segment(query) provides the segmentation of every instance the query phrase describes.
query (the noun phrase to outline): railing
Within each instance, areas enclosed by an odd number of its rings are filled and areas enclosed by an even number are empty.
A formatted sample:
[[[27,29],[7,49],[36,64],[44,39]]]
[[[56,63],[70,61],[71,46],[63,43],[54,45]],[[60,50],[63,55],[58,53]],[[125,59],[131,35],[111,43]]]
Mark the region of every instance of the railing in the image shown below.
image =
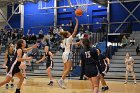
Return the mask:
[[[80,52],[82,48],[81,46],[77,47],[74,46],[73,51],[73,69],[77,68],[75,67],[79,65],[80,61]]]
[[[112,58],[112,54],[113,56],[115,52],[117,52],[118,49],[123,48],[122,45],[121,41],[123,36],[125,35],[127,38],[128,40],[128,36],[129,37],[131,33],[118,33],[120,34],[114,33],[116,34],[108,34],[108,42],[111,42],[111,46],[110,44],[106,49],[106,53],[105,51],[107,57]],[[112,37],[112,38],[111,39],[111,37]]]

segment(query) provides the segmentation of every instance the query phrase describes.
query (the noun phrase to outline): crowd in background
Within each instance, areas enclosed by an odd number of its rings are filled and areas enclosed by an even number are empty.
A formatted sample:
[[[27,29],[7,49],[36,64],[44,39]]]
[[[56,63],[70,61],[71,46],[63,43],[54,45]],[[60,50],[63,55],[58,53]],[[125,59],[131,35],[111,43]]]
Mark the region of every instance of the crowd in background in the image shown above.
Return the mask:
[[[60,51],[60,50],[64,51],[64,46],[63,48],[62,40],[65,39],[61,37],[59,33],[65,30],[60,26],[61,27],[50,27],[48,32],[45,36],[43,31],[41,28],[40,30],[38,34],[38,35],[33,34],[35,33],[30,33],[30,28],[25,36],[24,32],[23,34],[23,29],[13,29],[15,30],[7,29],[1,29],[0,32],[0,45],[2,46],[4,45],[6,50],[6,46],[9,41],[13,41],[13,43],[17,43],[15,42],[20,39],[24,39],[27,43],[27,45],[30,44],[34,44],[38,43],[38,48],[43,48],[45,46],[49,46],[50,49],[56,48],[55,52],[56,51]],[[105,31],[101,31],[100,33],[97,32],[95,36],[94,33],[90,31],[90,27],[88,26],[81,25],[79,29],[79,31],[77,35],[76,34],[75,42],[79,42],[80,40],[84,38],[84,39],[88,39],[90,40],[92,45],[93,45],[103,40],[104,38],[105,40],[106,33],[103,32]],[[130,41],[129,42],[126,36],[123,36],[122,41],[121,39],[122,47],[126,47],[129,43],[129,46],[131,46],[135,45],[135,41],[136,42],[134,38],[130,39]],[[76,46],[75,52],[74,50],[73,53],[79,53],[81,50],[81,46]],[[102,88],[103,91],[104,89],[104,91],[109,89],[107,85],[105,83]],[[139,45],[136,50],[137,54],[138,54],[139,50],[140,52]],[[82,73],[81,74],[80,80],[81,79],[83,80],[84,77]],[[136,85],[136,79],[134,74],[133,78],[134,76],[134,82]],[[126,82],[124,83],[127,83],[127,72],[126,75]],[[104,59],[109,58],[104,55]],[[134,73],[133,71],[130,72]],[[82,68],[81,70],[83,70]],[[104,78],[103,76],[102,78]],[[79,54],[78,55],[79,57]],[[109,65],[109,62],[108,63]],[[82,64],[81,65],[82,67]]]

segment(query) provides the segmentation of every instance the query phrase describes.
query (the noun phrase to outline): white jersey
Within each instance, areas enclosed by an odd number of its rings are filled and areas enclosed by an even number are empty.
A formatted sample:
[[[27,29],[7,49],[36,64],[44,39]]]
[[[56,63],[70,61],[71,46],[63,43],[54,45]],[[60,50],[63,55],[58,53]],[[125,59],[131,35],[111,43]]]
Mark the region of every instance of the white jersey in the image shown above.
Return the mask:
[[[22,57],[23,58],[27,58],[27,54],[25,52]],[[26,61],[22,62],[20,62],[26,64]]]
[[[134,61],[135,60],[131,57],[127,58],[126,57],[125,61],[127,65],[131,65]]]
[[[65,50],[64,52],[71,52],[72,48],[72,44],[73,40],[72,34],[70,37],[63,40],[63,43]]]

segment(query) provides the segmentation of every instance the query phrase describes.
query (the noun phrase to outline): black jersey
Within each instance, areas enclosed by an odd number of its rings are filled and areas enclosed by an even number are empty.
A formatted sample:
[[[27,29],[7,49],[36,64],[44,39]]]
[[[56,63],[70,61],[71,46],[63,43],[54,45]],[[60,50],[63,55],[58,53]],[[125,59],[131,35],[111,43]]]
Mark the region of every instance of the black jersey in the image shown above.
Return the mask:
[[[98,56],[101,69],[101,71],[103,76],[106,75],[109,69],[109,66],[106,60],[105,61],[106,57],[106,56],[102,54],[101,54]]]
[[[105,60],[106,58],[106,56],[102,54],[101,54],[97,57],[99,58],[99,62],[102,67],[105,67],[107,63]]]
[[[53,68],[53,63],[52,58],[49,54],[49,52],[48,52],[44,54],[46,55],[45,56],[46,68],[51,67],[49,68]]]
[[[80,58],[81,56],[81,60],[85,65],[85,75],[89,77],[93,77],[99,75],[97,74],[101,73],[100,66],[98,61],[98,57],[97,50],[93,48],[92,48],[88,50],[82,50],[81,53]]]
[[[12,61],[12,59],[14,56],[15,52],[13,51],[11,54],[8,50],[7,59],[8,59],[7,62],[6,66],[9,66]]]
[[[12,58],[12,61],[11,64],[13,64],[14,63],[17,57],[17,50],[13,58]],[[16,63],[17,66],[20,66],[21,62],[18,61]],[[23,50],[22,50],[22,57],[24,54]],[[21,57],[21,58],[23,58]],[[18,49],[17,49],[18,50]]]
[[[19,66],[20,66],[21,63],[20,61],[17,61],[17,50],[16,53],[14,54],[14,57],[12,58],[12,61],[10,62],[10,65],[8,66],[8,74],[7,75],[11,77],[14,76],[15,73],[19,73],[20,72]],[[24,53],[22,49],[22,57]],[[18,49],[17,49],[18,50]]]
[[[98,55],[96,49],[92,48],[89,50],[84,50],[84,48],[81,52],[81,55],[80,56],[83,63],[84,61],[85,65],[96,64],[96,63],[98,60]]]
[[[52,61],[52,57],[48,54],[50,53],[48,52],[46,53],[45,54],[45,62],[51,63],[50,62]]]

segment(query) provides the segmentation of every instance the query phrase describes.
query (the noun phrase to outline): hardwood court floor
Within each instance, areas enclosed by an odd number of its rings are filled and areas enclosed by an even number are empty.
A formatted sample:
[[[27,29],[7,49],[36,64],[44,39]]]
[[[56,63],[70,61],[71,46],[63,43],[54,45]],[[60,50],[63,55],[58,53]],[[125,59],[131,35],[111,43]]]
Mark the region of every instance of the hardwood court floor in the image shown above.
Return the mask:
[[[46,84],[50,81],[49,80],[48,78],[36,77],[28,77],[28,78],[24,84],[23,85],[21,89],[21,93],[92,93],[91,86],[90,88],[90,83],[87,79],[86,81],[84,80],[67,80],[65,81],[67,88],[68,89],[63,89],[59,88],[58,84],[57,83],[57,79],[54,80],[54,85],[55,86],[51,87]],[[140,93],[140,84],[138,81],[136,85],[132,82],[128,82],[128,84],[123,84],[123,81],[125,80],[113,80],[111,81],[107,81],[108,84],[110,88],[108,91],[104,92],[100,91],[100,93]],[[14,85],[15,83],[15,87],[13,89],[9,88],[8,90],[4,88],[6,87],[4,86],[0,87],[0,93],[15,93],[15,90],[18,79],[17,78],[13,78],[15,79]],[[0,80],[1,82],[4,78],[4,76],[0,76]]]

